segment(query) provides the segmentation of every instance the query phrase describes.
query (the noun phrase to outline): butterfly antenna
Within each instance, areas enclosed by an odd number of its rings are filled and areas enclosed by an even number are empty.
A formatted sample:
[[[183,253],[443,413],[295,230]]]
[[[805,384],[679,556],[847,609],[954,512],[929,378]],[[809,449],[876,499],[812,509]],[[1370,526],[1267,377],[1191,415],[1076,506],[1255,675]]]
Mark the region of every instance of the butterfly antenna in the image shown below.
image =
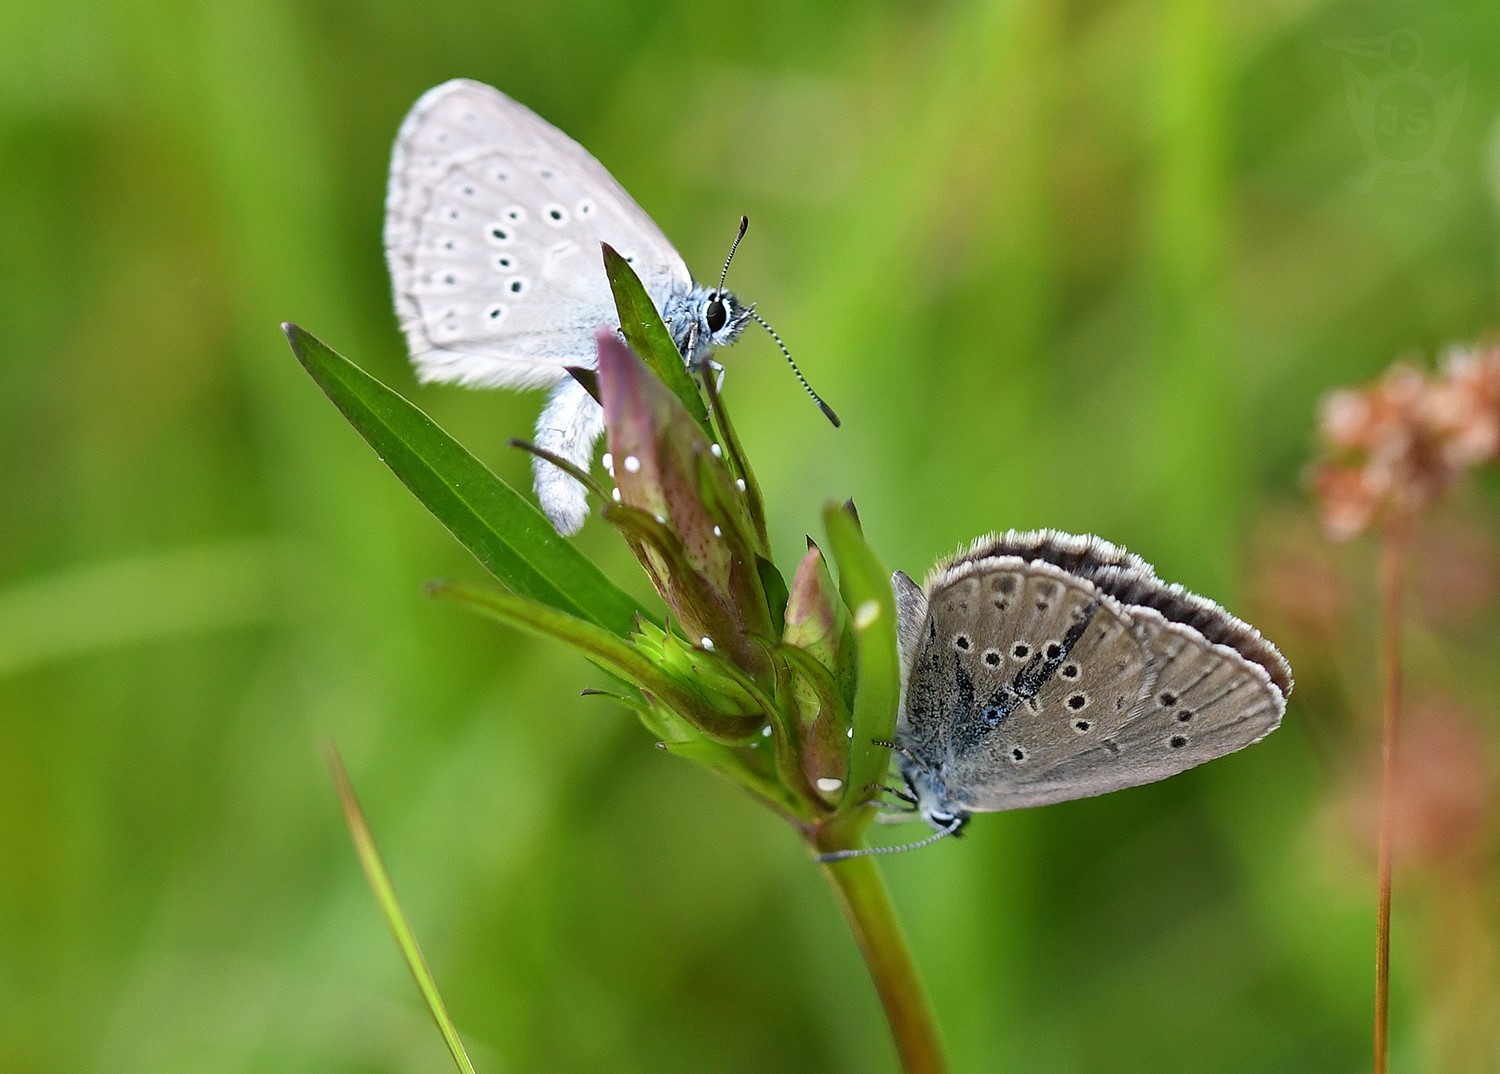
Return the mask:
[[[751,308],[746,312],[768,332],[782,352],[797,379],[806,392],[819,407],[835,428],[840,427],[840,420],[835,412],[814,390],[803,375],[793,359],[787,347],[777,333],[755,310]]]
[[[771,326],[750,307],[747,311],[770,335],[779,347],[800,384],[836,428],[840,426],[840,420],[836,414],[814,390],[800,371],[783,341]],[[726,258],[716,292],[723,295],[728,270],[736,251],[748,228],[748,216],[742,215],[736,237]]]
[[[723,292],[728,270],[740,242],[746,234],[748,227],[748,217],[742,215],[737,233],[723,267],[719,283],[716,289],[719,294]]]
[[[820,863],[828,863],[860,857],[882,854],[890,854],[920,849],[956,832],[961,826],[961,821],[956,817],[950,826],[913,843],[897,845],[835,851],[818,855],[815,859]]]

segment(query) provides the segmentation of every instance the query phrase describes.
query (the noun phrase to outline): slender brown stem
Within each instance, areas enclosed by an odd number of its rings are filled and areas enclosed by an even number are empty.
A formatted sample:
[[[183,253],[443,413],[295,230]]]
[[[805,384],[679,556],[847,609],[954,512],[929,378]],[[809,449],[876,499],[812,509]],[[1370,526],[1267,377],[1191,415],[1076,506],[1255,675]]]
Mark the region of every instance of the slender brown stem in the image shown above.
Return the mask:
[[[901,1063],[907,1074],[942,1074],[947,1068],[929,1000],[919,978],[879,869],[871,858],[864,856],[821,866],[836,894],[863,956],[884,1009]]]
[[[1384,710],[1382,740],[1382,776],[1379,814],[1377,880],[1378,884],[1374,1034],[1374,1074],[1386,1074],[1388,1030],[1390,960],[1390,918],[1392,885],[1393,839],[1397,730],[1401,683],[1400,652],[1400,631],[1404,567],[1407,534],[1406,527],[1398,523],[1387,529],[1383,537],[1381,579],[1383,612],[1382,643],[1384,670]]]

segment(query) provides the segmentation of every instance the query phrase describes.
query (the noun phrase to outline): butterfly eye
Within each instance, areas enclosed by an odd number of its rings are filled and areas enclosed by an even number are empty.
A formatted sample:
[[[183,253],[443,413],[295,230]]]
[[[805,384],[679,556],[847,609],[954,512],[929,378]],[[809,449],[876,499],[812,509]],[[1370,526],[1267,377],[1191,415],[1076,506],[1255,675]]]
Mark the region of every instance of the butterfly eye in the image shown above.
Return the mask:
[[[716,292],[706,306],[705,315],[705,321],[710,333],[718,333],[728,322],[728,312],[725,303]]]

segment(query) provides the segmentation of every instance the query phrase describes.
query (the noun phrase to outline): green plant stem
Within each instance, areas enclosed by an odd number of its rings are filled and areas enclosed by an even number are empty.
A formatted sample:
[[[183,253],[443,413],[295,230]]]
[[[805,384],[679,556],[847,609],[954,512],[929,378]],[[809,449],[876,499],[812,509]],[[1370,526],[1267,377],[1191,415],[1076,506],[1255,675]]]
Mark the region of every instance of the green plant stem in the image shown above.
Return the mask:
[[[1378,827],[1376,964],[1373,1067],[1375,1074],[1386,1074],[1387,1064],[1390,957],[1390,920],[1393,862],[1393,825],[1397,724],[1401,689],[1400,636],[1403,580],[1407,530],[1399,521],[1387,529],[1383,536],[1381,571],[1382,607],[1382,644],[1384,668],[1384,709],[1382,739],[1382,777]]]
[[[884,1009],[901,1063],[907,1074],[940,1074],[947,1069],[935,1020],[879,869],[870,857],[858,857],[820,866],[835,892],[866,963]]]

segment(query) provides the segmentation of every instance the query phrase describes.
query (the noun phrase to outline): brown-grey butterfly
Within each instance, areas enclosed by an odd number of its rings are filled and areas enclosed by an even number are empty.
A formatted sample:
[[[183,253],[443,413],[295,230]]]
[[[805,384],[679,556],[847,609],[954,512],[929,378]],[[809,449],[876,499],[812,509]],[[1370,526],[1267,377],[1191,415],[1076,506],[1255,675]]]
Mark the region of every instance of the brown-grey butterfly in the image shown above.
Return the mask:
[[[933,570],[921,588],[900,571],[894,575],[904,692],[893,745],[907,790],[897,793],[938,832],[913,847],[960,831],[973,813],[1006,810],[1093,796],[1160,780],[1258,741],[1279,725],[1292,685],[1290,667],[1274,645],[1214,602],[1162,581],[1144,560],[1098,538],[1043,530],[987,536]],[[908,848],[904,846],[826,854],[825,860]]]
[[[435,87],[418,99],[400,128],[391,159],[384,238],[397,312],[420,379],[478,387],[549,388],[552,392],[538,422],[537,445],[587,470],[603,427],[602,409],[566,369],[595,366],[594,330],[617,321],[612,293],[600,261],[599,244],[606,241],[631,262],[689,365],[708,363],[713,349],[733,342],[752,318],[771,330],[757,314],[724,288],[697,285],[680,255],[650,217],[582,146],[526,108],[490,86],[460,78]],[[569,535],[580,528],[588,512],[584,487],[552,464],[535,459],[536,488],[542,508],[559,531]],[[834,422],[838,421],[797,372],[798,379]]]

